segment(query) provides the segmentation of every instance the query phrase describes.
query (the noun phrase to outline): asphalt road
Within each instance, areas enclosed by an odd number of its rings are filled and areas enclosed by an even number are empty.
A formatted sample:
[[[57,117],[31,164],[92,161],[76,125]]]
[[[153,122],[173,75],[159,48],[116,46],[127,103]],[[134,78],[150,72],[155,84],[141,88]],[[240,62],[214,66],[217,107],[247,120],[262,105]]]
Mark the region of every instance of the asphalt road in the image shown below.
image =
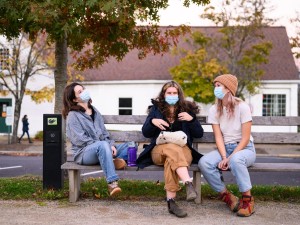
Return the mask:
[[[43,164],[42,166],[43,156],[14,156],[0,155],[0,177],[14,177],[31,174],[32,175],[43,175]],[[262,184],[279,185],[300,186],[300,174],[297,172],[252,172],[251,175],[252,183],[256,185]],[[125,171],[118,171],[118,173],[121,178],[128,179],[163,181],[163,173],[159,172],[144,172],[140,170],[136,173]],[[258,157],[256,162],[275,162],[296,163],[300,163],[300,158],[289,158],[267,157]],[[89,171],[83,171],[82,174],[84,178],[90,177],[91,176],[96,177],[100,177],[104,175],[100,170],[96,173]],[[225,172],[224,175],[225,182],[228,184],[235,183],[234,177],[232,176],[230,172]],[[205,179],[202,180],[205,182]]]

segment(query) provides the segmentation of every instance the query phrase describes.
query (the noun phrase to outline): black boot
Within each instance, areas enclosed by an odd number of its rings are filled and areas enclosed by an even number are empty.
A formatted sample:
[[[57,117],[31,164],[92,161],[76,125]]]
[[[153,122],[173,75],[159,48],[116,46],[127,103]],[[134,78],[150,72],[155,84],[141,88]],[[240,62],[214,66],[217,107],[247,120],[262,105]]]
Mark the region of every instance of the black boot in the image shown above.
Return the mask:
[[[186,212],[182,209],[175,203],[174,199],[171,199],[167,200],[168,205],[168,209],[169,213],[173,214],[178,217],[182,218],[187,216],[187,212]]]
[[[197,194],[192,183],[193,182],[188,181],[186,182],[185,183],[187,197],[186,198],[187,201],[192,201],[196,199],[197,195]]]

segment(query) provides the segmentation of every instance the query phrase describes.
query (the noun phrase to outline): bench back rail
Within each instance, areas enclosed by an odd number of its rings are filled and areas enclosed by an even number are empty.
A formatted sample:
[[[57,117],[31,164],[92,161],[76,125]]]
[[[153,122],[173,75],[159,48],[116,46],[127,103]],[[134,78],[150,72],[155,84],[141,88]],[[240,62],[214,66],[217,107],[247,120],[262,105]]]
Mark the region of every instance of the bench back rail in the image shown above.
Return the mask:
[[[276,132],[272,133],[262,132],[253,132],[252,135],[256,143],[261,144],[300,144],[300,133],[290,133]],[[300,117],[267,117],[253,116],[253,125],[276,126],[296,126],[300,125]],[[143,124],[147,116],[141,115],[103,115],[105,124],[116,124],[139,125]],[[112,138],[117,141],[130,141],[135,140],[136,142],[147,143],[150,141],[143,136],[141,131],[110,131]],[[215,143],[214,136],[212,132],[205,132],[203,137],[199,139],[194,139],[194,143]],[[207,122],[207,117],[198,117],[198,119],[202,125],[209,125]]]

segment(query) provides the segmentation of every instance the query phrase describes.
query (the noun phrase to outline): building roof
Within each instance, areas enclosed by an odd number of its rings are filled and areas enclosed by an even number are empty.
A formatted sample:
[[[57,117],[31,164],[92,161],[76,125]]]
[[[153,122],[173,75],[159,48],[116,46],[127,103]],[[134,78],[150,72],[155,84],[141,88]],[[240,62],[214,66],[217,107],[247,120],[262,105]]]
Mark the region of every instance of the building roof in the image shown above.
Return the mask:
[[[99,69],[88,69],[81,74],[85,77],[85,81],[95,81],[140,80],[170,80],[171,76],[169,72],[169,69],[179,64],[180,56],[175,56],[169,53],[166,53],[162,55],[158,55],[148,54],[145,59],[140,60],[138,57],[138,50],[132,50],[119,62],[113,58],[109,59],[107,63],[103,64]],[[268,64],[262,65],[261,67],[265,72],[263,80],[299,80],[299,73],[294,60],[285,27],[265,27],[263,30],[265,37],[265,41],[272,41],[273,47],[270,53]],[[192,27],[192,31],[200,30],[206,34],[211,35],[216,33],[220,27]],[[177,45],[181,46],[187,45],[183,37]]]

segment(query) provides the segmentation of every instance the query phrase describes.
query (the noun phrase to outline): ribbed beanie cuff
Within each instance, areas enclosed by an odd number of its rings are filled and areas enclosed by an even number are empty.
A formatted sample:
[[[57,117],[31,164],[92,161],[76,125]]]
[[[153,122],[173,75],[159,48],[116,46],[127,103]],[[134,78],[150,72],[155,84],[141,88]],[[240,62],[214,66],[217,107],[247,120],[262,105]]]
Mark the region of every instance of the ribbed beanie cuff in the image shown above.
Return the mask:
[[[237,89],[238,85],[238,81],[236,76],[229,74],[224,74],[219,76],[214,79],[213,83],[218,82],[219,82],[225,86],[227,88],[228,88],[233,95],[234,96],[235,96]]]

